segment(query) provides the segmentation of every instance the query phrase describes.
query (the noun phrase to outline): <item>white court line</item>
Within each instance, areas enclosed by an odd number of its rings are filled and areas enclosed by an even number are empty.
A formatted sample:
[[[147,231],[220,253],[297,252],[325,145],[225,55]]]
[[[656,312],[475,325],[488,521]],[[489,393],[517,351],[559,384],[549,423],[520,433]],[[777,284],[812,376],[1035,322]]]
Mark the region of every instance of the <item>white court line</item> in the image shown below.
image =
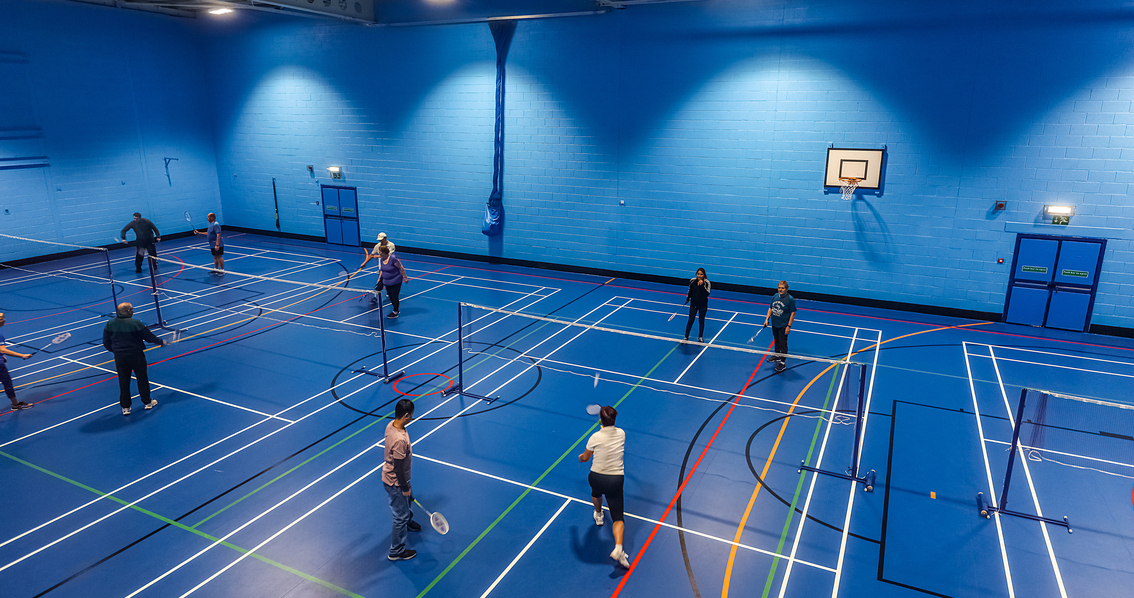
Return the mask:
[[[779,598],[784,597],[793,569],[793,564],[796,557],[813,496],[814,489],[821,474],[811,472],[811,478],[804,504],[796,530],[789,556],[778,594]],[[830,433],[837,418],[833,415],[827,418],[827,423],[817,459],[814,468],[821,469],[825,455]],[[839,398],[842,396],[851,367],[846,365],[842,370],[833,402],[831,406],[832,413],[837,409]],[[858,332],[857,328],[846,353],[848,361],[854,353],[854,347]],[[841,566],[841,558],[837,563],[835,576],[834,587],[837,588]],[[789,517],[794,515],[794,508],[789,511]],[[848,530],[844,521],[844,536]],[[848,506],[847,512],[849,520],[850,507]],[[852,492],[856,482],[852,482]],[[857,456],[852,454],[852,460]]]
[[[674,384],[678,384],[680,380],[693,366],[699,359],[709,348],[709,346],[703,346],[696,356],[673,382]],[[725,324],[721,326],[716,335],[712,337],[707,345],[712,345],[712,344],[735,318],[737,314],[734,314]]]
[[[415,454],[413,458],[425,460],[480,476],[495,480],[533,491],[587,505],[593,509],[593,503],[588,500],[581,499],[565,494],[509,479],[419,454]],[[634,519],[690,534],[724,544],[773,557],[786,558],[773,551],[759,548],[715,536],[692,529],[634,514],[626,511],[625,516]],[[799,564],[834,573],[836,569],[800,559],[795,559]],[[609,511],[608,507],[603,508]]]
[[[375,448],[383,446],[384,439],[376,444],[370,445],[345,461],[294,492],[274,505],[227,534],[213,542],[193,555],[125,597],[130,598],[135,596],[227,540],[231,537],[331,475]],[[329,503],[336,498],[374,473],[381,470],[385,464],[379,464],[336,492],[230,563],[183,594],[181,598],[188,596],[245,559],[258,551],[264,546]],[[416,422],[432,413],[460,395],[455,394],[406,425]],[[423,438],[454,420],[456,415],[445,420],[428,433]],[[462,413],[477,404],[479,400],[465,408]]]
[[[142,497],[123,507],[109,514],[42,547],[38,550],[0,568],[1,571],[82,531],[108,518],[113,515],[133,506],[146,499],[210,467],[260,442],[273,435],[286,429],[295,423],[302,421],[336,404],[337,400],[320,408],[313,412],[302,417],[291,424],[287,424],[276,430],[202,467],[147,495]],[[127,484],[122,487],[93,500],[81,506],[55,518],[50,521],[25,532],[16,537],[9,540],[0,545],[2,546],[25,536],[31,533],[97,502],[157,473],[175,465],[239,434],[269,420],[270,418],[256,423],[221,440],[216,442],[174,462],[160,469]],[[363,376],[365,374],[358,374],[342,383],[287,408],[277,413],[277,415],[284,413],[337,388]],[[348,398],[378,383],[380,380],[376,379],[360,388],[342,398]],[[452,345],[452,342],[447,345],[444,345],[436,351],[410,364],[416,363]],[[461,412],[462,413],[472,407],[474,403]],[[415,349],[403,355],[407,355],[418,349]],[[30,436],[46,430],[42,430],[27,436]],[[519,302],[522,299],[517,299],[511,303]],[[450,334],[452,332],[446,332],[443,336]],[[545,297],[541,297],[537,301],[541,300]],[[55,426],[51,426],[52,428],[62,424],[58,424]],[[426,434],[427,437],[432,431]],[[72,421],[79,418],[73,418]]]
[[[148,583],[125,598],[130,598],[145,590],[227,539],[292,499],[361,456],[376,446],[382,446],[384,440],[365,449],[282,500],[179,564]],[[361,476],[288,524],[253,548],[182,595],[181,598],[185,598],[240,562],[317,511],[340,495],[382,468],[381,464]],[[414,445],[423,440],[461,415],[482,402],[479,398],[453,416],[447,419],[412,443]],[[456,393],[413,421],[418,421],[461,395]],[[489,393],[495,393],[519,377],[519,374],[505,382]],[[494,371],[473,383],[470,388],[492,376]],[[579,333],[559,347],[556,351],[565,346],[583,333]],[[578,321],[602,307],[604,303],[576,320]],[[498,322],[507,318],[501,318]]]
[[[973,399],[974,414],[978,429],[981,450],[986,472],[986,478],[989,501],[994,504],[997,502],[991,468],[987,451],[986,439],[983,429],[969,356],[968,343],[963,340],[962,345],[964,354],[970,392]],[[1003,529],[999,513],[994,511],[993,516],[995,522],[1006,580],[1009,598],[1015,598],[1014,585],[1010,570]]]
[[[861,475],[861,456],[865,448],[867,427],[873,395],[874,384],[877,376],[878,361],[882,342],[882,331],[877,331],[877,339],[873,347],[874,357],[865,399],[862,430],[859,445],[859,453],[853,456],[859,464]],[[849,529],[851,522],[851,516],[857,488],[856,482],[850,482],[848,502],[840,545],[837,569],[832,591],[832,598],[836,598],[838,593],[849,534]]]
[[[1051,543],[1046,524],[1042,522],[1038,522],[1044,539],[1061,598],[1068,598],[1057,560]],[[1008,416],[1008,420],[1013,430],[1015,429],[1014,414],[1009,402],[994,351],[989,346],[989,352],[996,375],[998,383]],[[1027,458],[1020,454],[1022,464],[1036,513],[1040,517],[1044,516],[1038,498],[1030,471]]]
[[[569,505],[573,502],[572,499],[566,499],[555,513],[543,526],[504,570],[481,596],[480,598],[486,598],[499,583],[511,570],[522,557],[563,511]]]
[[[1134,367],[1134,362],[1128,361],[1122,361],[1115,359],[1107,359],[1085,355],[1061,353],[1050,351],[1026,348],[1005,346],[982,343],[969,343],[975,346],[984,346],[993,347],[999,350],[1012,351],[1059,357],[1075,360],[1074,359]],[[1050,365],[1045,362],[1040,365]],[[1000,357],[1000,361],[1006,358]],[[973,355],[977,356],[984,357],[979,355]]]
[[[294,423],[293,421],[276,416],[239,405],[223,401],[181,389],[151,381],[151,386],[162,388],[220,404],[253,413],[261,416],[280,420],[289,423]],[[101,370],[105,372],[117,374],[117,371],[97,365],[87,364],[81,361],[67,358],[61,358],[68,362],[86,366],[91,369]],[[136,376],[131,376],[132,379],[137,380]]]
[[[1102,464],[1130,468],[1134,468],[1134,463],[1128,463],[1115,461],[1079,454],[1070,453],[1044,448],[1040,448],[1026,445],[1021,442],[1017,445],[1022,449],[1030,450],[1057,455],[1064,457],[1096,462]],[[1010,448],[1011,442],[991,439],[986,439],[988,443],[1003,445]],[[1083,469],[1090,469],[1094,471],[1100,471],[1093,468],[1087,468],[1079,466],[1056,462],[1061,465]],[[1040,461],[1047,462],[1051,462],[1052,460],[1044,458]],[[1109,475],[1122,475],[1103,471]]]
[[[807,335],[835,338],[847,340],[852,337],[834,333],[819,332],[814,330],[800,329],[793,328],[792,332],[799,332]],[[670,311],[664,311],[650,310],[638,307],[629,307],[628,309],[649,313],[664,315],[674,313]],[[752,316],[758,319],[763,318],[763,315],[746,312],[741,312],[733,311],[734,317],[742,315],[748,316]],[[737,324],[744,326],[761,327],[761,322],[755,322],[737,321]],[[809,324],[825,324],[821,322],[806,321],[798,318],[797,322]],[[853,328],[856,330],[875,330],[841,325],[832,325],[844,328]],[[706,321],[724,322],[725,320],[718,318],[712,318],[706,317]],[[616,296],[611,299],[626,299],[626,297],[620,296]],[[730,310],[714,309],[718,311],[729,313]],[[639,299],[634,299],[630,298],[631,301],[642,301]],[[684,306],[677,306],[678,310]]]
[[[877,332],[881,330],[849,325],[845,325],[819,321],[813,321],[797,318],[796,321],[819,325],[846,328],[864,331]],[[632,298],[636,301],[651,303],[662,305],[670,306],[675,304],[669,302],[642,298]],[[718,311],[733,311],[738,314],[751,315],[762,318],[766,315],[759,312],[746,312],[723,309],[718,309]],[[763,307],[758,304],[752,304],[757,307]],[[623,298],[623,296],[617,296],[613,298]],[[672,313],[667,311],[657,313]],[[859,317],[849,314],[842,315],[851,315],[851,317]],[[631,308],[640,310],[643,308]]]
[[[1114,372],[1110,372],[1055,364],[999,357],[993,360],[998,361],[1040,366],[1045,368],[1066,370],[1084,373],[1127,378],[1134,378],[1134,374],[1125,374]],[[976,357],[989,358],[982,355],[973,355]],[[993,345],[984,345],[991,350]]]

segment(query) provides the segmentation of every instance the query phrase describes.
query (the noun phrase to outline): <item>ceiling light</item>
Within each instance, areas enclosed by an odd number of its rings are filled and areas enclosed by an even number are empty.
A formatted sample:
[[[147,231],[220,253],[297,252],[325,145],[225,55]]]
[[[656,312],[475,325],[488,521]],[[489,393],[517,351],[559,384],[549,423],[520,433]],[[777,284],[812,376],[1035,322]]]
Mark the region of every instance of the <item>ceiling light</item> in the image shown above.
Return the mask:
[[[228,14],[234,11],[230,8],[217,8],[215,9],[210,9],[208,14],[219,15]]]

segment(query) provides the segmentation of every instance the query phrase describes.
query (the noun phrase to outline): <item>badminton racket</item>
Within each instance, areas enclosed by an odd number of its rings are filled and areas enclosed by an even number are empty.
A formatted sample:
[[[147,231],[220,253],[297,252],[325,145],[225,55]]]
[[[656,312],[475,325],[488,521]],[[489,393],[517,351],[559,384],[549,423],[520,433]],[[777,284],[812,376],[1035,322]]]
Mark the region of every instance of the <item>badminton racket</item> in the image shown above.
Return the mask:
[[[588,415],[593,415],[591,416],[598,415],[601,411],[602,407],[597,404],[588,404],[586,407],[586,411]]]
[[[754,342],[756,338],[763,329],[767,327],[767,321],[765,321],[765,322],[757,332],[749,339],[748,343],[752,343]]]
[[[596,389],[600,379],[600,375],[597,371],[594,376],[594,386]]]
[[[41,349],[37,350],[30,355],[34,355],[33,356],[39,352],[48,348],[53,345],[57,345],[62,343],[69,339],[72,335],[68,332],[63,332],[65,333],[60,334],[53,338],[49,344],[45,346]]]
[[[192,220],[191,213],[187,211],[184,214],[186,220],[190,225],[194,233],[196,233],[196,230]]]
[[[439,533],[443,535],[447,534],[449,530],[449,525],[446,518],[441,513],[437,512],[430,513],[416,498],[412,500],[425,512],[430,515],[430,522],[433,528]]]

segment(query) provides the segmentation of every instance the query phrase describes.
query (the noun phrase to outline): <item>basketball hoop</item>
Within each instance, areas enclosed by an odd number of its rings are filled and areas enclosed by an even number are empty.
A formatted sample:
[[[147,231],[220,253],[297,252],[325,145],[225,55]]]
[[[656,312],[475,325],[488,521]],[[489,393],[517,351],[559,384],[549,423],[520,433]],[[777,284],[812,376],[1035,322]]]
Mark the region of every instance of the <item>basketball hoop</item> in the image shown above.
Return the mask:
[[[842,182],[841,189],[841,196],[843,200],[851,200],[859,184],[863,179],[855,177],[841,177],[838,179]]]

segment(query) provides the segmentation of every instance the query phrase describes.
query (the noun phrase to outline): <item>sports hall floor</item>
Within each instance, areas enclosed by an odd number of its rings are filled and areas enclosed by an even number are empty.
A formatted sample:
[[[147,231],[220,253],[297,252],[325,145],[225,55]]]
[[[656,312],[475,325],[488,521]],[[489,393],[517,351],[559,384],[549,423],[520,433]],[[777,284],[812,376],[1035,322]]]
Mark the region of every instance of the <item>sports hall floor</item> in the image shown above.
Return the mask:
[[[760,330],[768,298],[715,290],[704,345],[679,343],[685,320],[683,287],[404,254],[409,275],[399,319],[386,321],[390,367],[407,371],[405,379],[390,385],[355,369],[382,365],[378,314],[364,298],[375,279],[373,264],[346,282],[362,252],[313,243],[237,234],[227,236],[227,267],[234,272],[347,287],[338,292],[207,272],[211,260],[205,244],[189,238],[160,244],[161,255],[188,265],[160,268],[162,314],[172,327],[185,330],[179,343],[147,352],[157,409],[121,415],[112,363],[100,335],[111,306],[109,284],[88,277],[89,265],[76,257],[0,272],[8,344],[21,352],[41,348],[65,330],[72,338],[28,360],[8,359],[20,398],[35,408],[0,414],[0,465],[5,513],[0,519],[0,594],[10,598],[38,596],[679,596],[1020,596],[1131,596],[1134,588],[1134,460],[1112,476],[1088,466],[1091,454],[1018,464],[1010,498],[1016,510],[1068,518],[1075,533],[1019,517],[977,515],[976,492],[999,496],[1016,397],[1025,386],[1130,404],[1134,341],[925,315],[802,301],[790,342],[791,353],[865,364],[867,374],[862,467],[879,475],[873,493],[841,478],[797,473],[801,461],[842,472],[852,461],[854,428],[847,392],[858,385],[839,364],[792,359],[780,375],[759,352],[771,343],[771,330]],[[389,563],[390,515],[380,477],[383,429],[402,395],[415,398],[413,484],[418,500],[449,518],[451,532],[410,534],[416,560]],[[616,404],[626,434],[626,543],[633,565],[628,572],[609,559],[611,531],[592,522],[586,466],[575,458],[598,423],[584,411],[588,403]],[[500,398],[490,404],[439,393],[456,378],[459,301],[640,334],[627,335],[479,311],[464,374],[470,391]],[[134,274],[132,249],[111,252],[119,299],[132,301],[142,322],[156,323],[148,277]]]

